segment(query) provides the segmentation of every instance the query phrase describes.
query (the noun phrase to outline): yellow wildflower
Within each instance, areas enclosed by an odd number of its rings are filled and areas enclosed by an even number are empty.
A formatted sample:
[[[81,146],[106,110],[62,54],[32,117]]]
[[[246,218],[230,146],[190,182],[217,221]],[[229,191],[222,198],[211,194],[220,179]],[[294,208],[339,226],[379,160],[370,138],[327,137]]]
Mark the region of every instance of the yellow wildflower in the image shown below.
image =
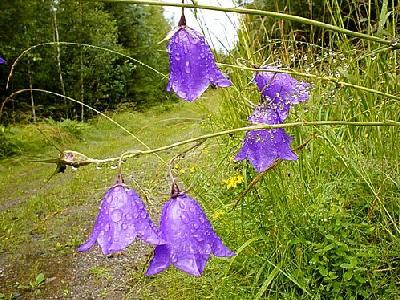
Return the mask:
[[[241,175],[237,175],[223,180],[223,183],[225,183],[227,187],[227,189],[235,188],[240,184],[244,182],[244,177]]]

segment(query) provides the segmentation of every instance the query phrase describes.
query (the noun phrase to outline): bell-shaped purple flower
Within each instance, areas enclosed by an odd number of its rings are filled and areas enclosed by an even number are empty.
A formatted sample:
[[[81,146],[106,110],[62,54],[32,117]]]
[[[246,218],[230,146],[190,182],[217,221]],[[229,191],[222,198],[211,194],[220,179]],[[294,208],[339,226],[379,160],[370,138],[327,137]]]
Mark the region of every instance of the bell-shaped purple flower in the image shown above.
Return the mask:
[[[108,190],[101,203],[100,209],[91,234],[88,240],[76,250],[82,252],[87,251],[97,242],[100,246],[104,255],[108,255],[114,252],[121,251],[128,246],[138,237],[148,243],[158,245],[164,242],[160,236],[158,228],[152,222],[140,197],[132,190],[126,187],[122,183],[118,183]]]
[[[221,240],[214,231],[210,223],[199,204],[193,199],[184,194],[179,194],[164,204],[160,224],[161,236],[166,242],[166,244],[158,245],[155,250],[153,258],[145,275],[147,276],[156,274],[166,269],[172,264],[177,268],[192,275],[197,276],[201,275],[211,254],[221,257],[231,256],[236,255],[224,245]]]
[[[0,65],[3,64],[7,63],[6,62],[1,56],[0,58]]]
[[[296,80],[288,74],[271,72],[275,69],[270,66],[264,66],[260,68],[265,71],[257,72],[253,80],[262,94],[262,110],[272,117],[274,123],[259,121],[255,123],[264,123],[273,124],[282,123],[287,118],[290,107],[305,101],[309,98],[309,83]],[[257,119],[254,115],[252,122]],[[259,116],[259,112],[255,113]]]
[[[274,163],[274,161],[278,159],[289,160],[297,160],[298,158],[296,154],[291,150],[290,145],[293,139],[291,136],[287,135],[283,128],[275,128],[277,129],[264,130],[266,129],[247,131],[242,147],[234,159],[238,161],[246,159],[253,165],[257,172],[261,173]]]
[[[213,55],[209,46],[206,42],[204,36],[189,27],[182,25],[175,32],[169,42],[167,49],[169,53],[170,69],[169,82],[167,86],[167,91],[174,90],[177,95],[181,98],[188,101],[193,101],[200,97],[210,84],[216,87],[227,87],[231,85],[231,81],[223,75],[216,65]]]

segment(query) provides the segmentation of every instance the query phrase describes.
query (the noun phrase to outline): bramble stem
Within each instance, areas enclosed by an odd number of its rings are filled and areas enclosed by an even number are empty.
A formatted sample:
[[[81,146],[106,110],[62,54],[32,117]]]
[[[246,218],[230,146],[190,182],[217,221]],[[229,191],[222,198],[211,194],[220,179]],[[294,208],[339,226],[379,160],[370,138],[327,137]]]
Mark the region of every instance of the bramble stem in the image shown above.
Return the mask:
[[[237,7],[228,8],[208,5],[172,3],[169,3],[153,0],[96,0],[102,2],[122,3],[133,4],[143,4],[161,6],[167,6],[187,8],[192,8],[226,12],[232,12],[242,14],[265,16],[271,17],[279,19],[289,20],[322,28],[327,30],[344,34],[362,39],[387,45],[391,48],[396,49],[400,49],[400,43],[398,43],[394,40],[388,40],[378,37],[353,31],[326,23],[302,17],[276,12],[245,8]]]

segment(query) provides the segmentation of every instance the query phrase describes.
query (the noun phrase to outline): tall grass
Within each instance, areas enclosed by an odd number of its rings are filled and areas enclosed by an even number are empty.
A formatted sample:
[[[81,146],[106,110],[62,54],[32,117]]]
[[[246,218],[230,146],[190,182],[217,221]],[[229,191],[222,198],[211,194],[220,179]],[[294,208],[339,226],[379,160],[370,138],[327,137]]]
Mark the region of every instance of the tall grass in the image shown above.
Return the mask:
[[[295,128],[288,132],[295,137],[294,145],[299,145],[313,134],[317,136],[300,154],[298,162],[284,162],[277,168],[264,174],[261,180],[244,195],[242,193],[257,174],[247,162],[233,163],[232,159],[240,147],[242,135],[221,138],[212,148],[213,154],[195,162],[186,162],[190,166],[196,165],[196,172],[186,176],[186,183],[195,187],[191,193],[198,197],[209,214],[216,229],[228,246],[236,250],[237,256],[229,260],[211,260],[203,277],[194,279],[171,269],[146,284],[156,287],[163,283],[162,293],[168,298],[191,299],[258,299],[262,298],[281,299],[397,299],[400,295],[400,262],[398,251],[400,244],[400,138],[397,128],[355,128],[344,127]],[[341,34],[325,32],[317,40],[311,33],[309,41],[295,39],[296,32],[280,26],[280,21],[263,23],[257,32],[250,30],[245,21],[240,26],[238,46],[228,59],[233,63],[240,62],[247,66],[269,64],[281,65],[296,70],[321,76],[333,76],[347,82],[395,94],[399,93],[399,66],[396,51],[391,51],[375,43],[349,39]],[[400,102],[320,80],[313,80],[312,97],[308,102],[297,106],[288,117],[293,121],[330,120],[365,121],[400,120]],[[211,117],[209,123],[214,129],[229,128],[245,125],[253,103],[258,103],[259,94],[252,80],[253,75],[249,70],[227,70],[234,84],[233,88],[220,91],[220,112]],[[398,16],[394,1],[389,1],[388,7],[381,5],[374,21],[369,10],[367,21],[358,17],[352,20],[360,29],[366,26],[368,33],[395,38]],[[352,10],[360,9],[358,1],[323,1],[333,24],[345,27],[347,21],[339,10],[344,3]],[[227,189],[222,180],[237,175],[244,176],[244,183],[233,189]],[[276,30],[281,35],[279,39],[268,38],[269,34],[276,37]],[[239,201],[240,206],[232,211],[232,203]],[[389,11],[391,15],[384,23],[382,19]],[[269,43],[259,43],[266,38]]]

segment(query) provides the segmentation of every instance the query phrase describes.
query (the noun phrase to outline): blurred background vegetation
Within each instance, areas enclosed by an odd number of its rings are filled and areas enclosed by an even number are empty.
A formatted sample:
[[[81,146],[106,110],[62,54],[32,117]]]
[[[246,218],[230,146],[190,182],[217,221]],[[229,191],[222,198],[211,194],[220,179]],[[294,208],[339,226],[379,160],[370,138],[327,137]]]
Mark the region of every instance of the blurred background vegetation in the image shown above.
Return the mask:
[[[117,54],[82,46],[72,45],[49,45],[36,48],[28,52],[16,66],[15,73],[10,83],[9,90],[5,91],[6,79],[14,60],[26,49],[36,44],[60,41],[94,45],[120,52],[154,68],[165,74],[168,70],[168,59],[165,50],[165,44],[159,45],[171,28],[164,16],[162,8],[136,5],[106,4],[84,1],[73,1],[33,0],[28,2],[20,0],[14,1],[5,0],[0,2],[0,24],[3,29],[0,33],[0,55],[8,61],[8,65],[0,69],[0,80],[1,102],[13,91],[23,88],[40,88],[69,96],[102,111],[115,108],[119,105],[124,104],[134,108],[158,104],[169,99],[170,94],[164,93],[165,81],[161,80],[163,76],[143,67],[138,67],[138,63]],[[51,117],[56,120],[70,119],[83,120],[92,116],[92,111],[83,108],[78,104],[53,96],[27,93],[19,96],[5,106],[1,119],[2,124],[34,121],[35,118]]]

